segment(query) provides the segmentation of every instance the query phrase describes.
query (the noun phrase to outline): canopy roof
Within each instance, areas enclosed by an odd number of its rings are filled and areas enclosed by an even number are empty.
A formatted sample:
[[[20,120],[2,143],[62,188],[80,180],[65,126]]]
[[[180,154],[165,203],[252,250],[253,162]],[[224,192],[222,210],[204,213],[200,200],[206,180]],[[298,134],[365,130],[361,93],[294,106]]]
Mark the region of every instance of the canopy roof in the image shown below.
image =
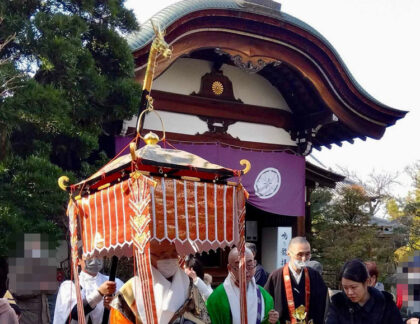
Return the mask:
[[[240,172],[211,163],[204,159],[194,154],[181,150],[161,148],[159,145],[146,145],[136,151],[137,160],[133,169],[131,154],[126,154],[121,156],[109,163],[100,170],[87,179],[76,184],[72,187],[76,192],[80,192],[80,194],[91,193],[95,190],[109,183],[118,182],[122,179],[127,177],[132,170],[137,170],[144,171],[148,174],[173,178],[191,177],[195,177],[202,181],[207,181],[220,182],[226,179],[240,174]]]
[[[356,137],[365,140],[367,136],[378,139],[382,137],[386,128],[405,116],[406,112],[389,107],[381,103],[367,93],[356,81],[332,45],[314,29],[305,23],[281,11],[278,3],[268,0],[185,0],[176,3],[162,10],[141,26],[141,30],[131,35],[127,39],[133,51],[136,64],[136,77],[140,83],[143,79],[150,45],[154,35],[151,20],[157,23],[166,30],[165,40],[173,47],[173,54],[170,60],[158,60],[155,76],[156,78],[179,57],[188,57],[208,60],[220,64],[233,64],[252,73],[258,73],[272,83],[283,95],[293,113],[293,126],[288,130],[298,143],[309,143],[318,150],[324,146],[329,147],[334,143],[341,146],[342,141],[352,142]]]

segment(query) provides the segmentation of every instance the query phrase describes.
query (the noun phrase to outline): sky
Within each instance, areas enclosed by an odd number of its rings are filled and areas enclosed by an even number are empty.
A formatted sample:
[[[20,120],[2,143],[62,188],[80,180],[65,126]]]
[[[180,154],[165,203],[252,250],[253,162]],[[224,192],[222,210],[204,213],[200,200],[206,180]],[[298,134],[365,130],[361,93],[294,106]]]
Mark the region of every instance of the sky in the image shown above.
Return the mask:
[[[388,106],[409,112],[406,117],[387,129],[381,140],[355,140],[354,144],[344,143],[342,147],[333,145],[332,149],[324,148],[320,151],[314,150],[311,154],[326,167],[336,171],[341,167],[355,172],[363,179],[367,179],[369,173],[392,173],[399,172],[398,180],[400,184],[393,187],[394,195],[405,196],[412,182],[404,173],[404,168],[420,159],[420,72],[420,44],[419,40],[420,24],[418,17],[420,10],[420,0],[412,0],[282,0],[281,10],[307,23],[323,35],[337,51],[358,83],[373,97]],[[155,0],[146,4],[139,0],[126,0],[126,6],[133,9],[140,23],[144,22],[162,9],[177,1],[171,0]]]

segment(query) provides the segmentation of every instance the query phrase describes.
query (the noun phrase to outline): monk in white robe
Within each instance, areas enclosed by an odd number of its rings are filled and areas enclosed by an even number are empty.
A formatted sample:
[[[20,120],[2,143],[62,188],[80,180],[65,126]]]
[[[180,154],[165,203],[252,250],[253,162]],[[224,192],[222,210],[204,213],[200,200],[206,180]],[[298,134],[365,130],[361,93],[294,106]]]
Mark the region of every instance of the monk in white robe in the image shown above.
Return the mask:
[[[176,323],[180,321],[184,323],[196,323],[198,324],[209,323],[209,319],[204,302],[199,292],[190,279],[179,266],[178,255],[174,245],[165,240],[161,243],[152,240],[150,249],[151,253],[152,274],[155,300],[158,322],[160,324]],[[118,294],[111,303],[111,307],[115,308],[111,312],[111,324],[132,324],[147,323],[140,279],[137,275],[128,281],[120,290]]]
[[[123,286],[123,282],[117,278],[115,282],[109,281],[109,277],[98,272],[103,268],[103,263],[102,259],[93,258],[83,259],[80,252],[79,263],[81,270],[79,279],[87,324],[102,324],[104,309],[103,300],[104,296],[111,295]],[[53,324],[61,324],[68,323],[70,318],[70,324],[78,323],[76,288],[73,281],[67,280],[61,284],[57,297],[54,315]]]

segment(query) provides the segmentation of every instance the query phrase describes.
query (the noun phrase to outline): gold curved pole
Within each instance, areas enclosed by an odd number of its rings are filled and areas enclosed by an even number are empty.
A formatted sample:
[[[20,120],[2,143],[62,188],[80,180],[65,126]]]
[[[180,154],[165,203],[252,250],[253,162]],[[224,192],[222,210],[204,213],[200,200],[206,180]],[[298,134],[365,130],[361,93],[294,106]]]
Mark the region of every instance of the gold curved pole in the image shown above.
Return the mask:
[[[156,26],[153,20],[150,20],[155,33],[155,38],[152,43],[150,50],[143,86],[143,90],[151,91],[155,67],[156,65],[156,61],[158,54],[162,54],[164,58],[168,58],[172,55],[172,51],[170,47],[164,39],[165,32],[161,30],[159,25]]]
[[[137,158],[136,157],[136,144],[137,143],[134,142],[130,143],[130,147],[129,145],[131,157],[133,162],[135,162]]]
[[[248,173],[251,168],[251,164],[248,160],[244,159],[242,159],[241,161],[240,159],[240,164],[246,167],[242,170],[243,175],[244,174]]]
[[[172,51],[170,47],[164,39],[164,31],[161,31],[160,27],[155,24],[153,20],[151,22],[153,29],[155,33],[155,37],[151,45],[148,60],[144,79],[143,84],[143,90],[140,104],[139,109],[139,116],[137,122],[137,133],[140,134],[141,118],[142,118],[141,114],[144,110],[148,109],[153,110],[153,100],[149,95],[151,91],[154,74],[156,63],[157,56],[161,53],[164,58],[168,58],[172,55]]]
[[[70,179],[66,176],[61,176],[58,180],[58,185],[63,191],[67,191],[68,185],[65,184],[68,184],[69,180]]]

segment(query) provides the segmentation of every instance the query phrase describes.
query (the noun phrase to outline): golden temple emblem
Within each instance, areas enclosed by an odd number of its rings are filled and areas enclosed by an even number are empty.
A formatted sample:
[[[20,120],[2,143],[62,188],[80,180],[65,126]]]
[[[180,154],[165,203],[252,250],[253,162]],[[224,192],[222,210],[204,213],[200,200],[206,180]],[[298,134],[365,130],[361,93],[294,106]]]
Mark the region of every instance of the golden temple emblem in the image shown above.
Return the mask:
[[[219,81],[214,81],[212,84],[212,90],[215,95],[221,95],[223,93],[224,89],[223,84]]]

